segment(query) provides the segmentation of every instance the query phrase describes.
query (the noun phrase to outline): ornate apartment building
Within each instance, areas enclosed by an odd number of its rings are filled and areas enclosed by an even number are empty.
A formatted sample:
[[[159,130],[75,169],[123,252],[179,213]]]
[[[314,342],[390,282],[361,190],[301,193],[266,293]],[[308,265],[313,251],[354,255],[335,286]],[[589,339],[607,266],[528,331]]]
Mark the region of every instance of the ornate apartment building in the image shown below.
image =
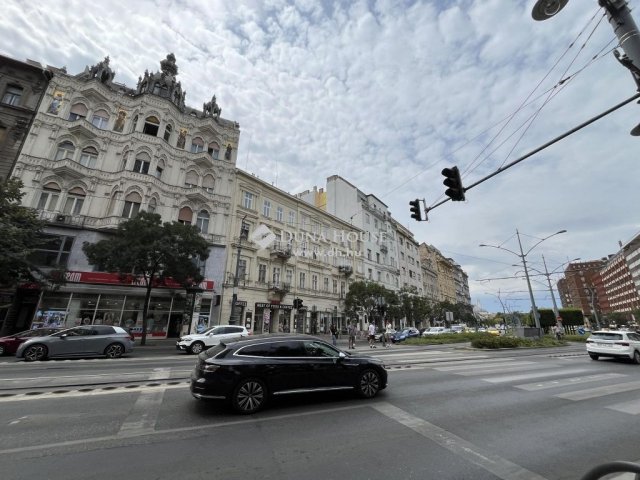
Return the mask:
[[[240,322],[255,332],[277,332],[326,333],[332,321],[341,328],[346,326],[344,299],[351,282],[364,279],[355,266],[362,263],[361,254],[364,235],[360,229],[295,196],[289,194],[250,174],[238,169],[236,173],[235,191],[232,200],[229,253],[225,265],[225,276],[222,292],[221,323]],[[231,312],[235,291],[236,308]],[[296,301],[302,301],[302,307],[296,308]]]
[[[83,242],[95,242],[107,237],[113,229],[142,210],[159,213],[164,221],[176,221],[196,225],[210,245],[210,254],[202,268],[206,280],[201,285],[203,291],[196,300],[203,324],[218,316],[219,293],[223,280],[235,180],[235,164],[240,132],[238,123],[222,118],[215,96],[200,110],[187,106],[174,55],[170,54],[160,62],[160,70],[154,73],[145,70],[134,89],[118,83],[108,57],[77,75],[56,71],[46,90],[13,173],[24,182],[23,204],[35,208],[46,222],[47,245],[37,252],[36,262],[44,268],[60,265],[67,269],[67,283],[58,292],[41,292],[36,310],[28,319],[36,323],[72,326],[82,323],[124,324],[135,329],[141,326],[144,289],[135,285],[122,283],[117,275],[98,271],[88,263],[82,251]],[[183,329],[186,302],[184,289],[175,286],[153,289],[149,325],[151,336],[178,336]]]

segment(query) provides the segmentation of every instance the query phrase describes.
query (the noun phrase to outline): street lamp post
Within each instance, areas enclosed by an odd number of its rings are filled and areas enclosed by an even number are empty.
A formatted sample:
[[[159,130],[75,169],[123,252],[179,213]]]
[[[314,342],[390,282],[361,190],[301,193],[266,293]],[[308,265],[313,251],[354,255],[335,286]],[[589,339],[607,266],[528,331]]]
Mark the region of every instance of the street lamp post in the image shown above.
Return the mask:
[[[233,284],[233,290],[230,319],[229,324],[234,325],[239,321],[239,314],[237,306],[236,306],[238,294],[240,265],[242,246],[242,239],[248,237],[248,233],[245,227],[244,222],[246,218],[245,214],[241,221],[240,235],[238,240],[237,259],[236,258],[235,274]]]
[[[484,244],[480,244],[480,247],[490,247],[504,250],[517,256],[521,259],[523,265],[525,276],[527,282],[536,329],[540,332],[541,325],[540,324],[539,314],[537,310],[529,275],[529,270],[526,259],[527,255],[537,246],[544,241],[554,236],[562,233],[566,233],[566,230],[561,230],[540,240],[535,244],[525,253],[523,249],[519,231],[520,230],[516,229],[516,235],[517,235],[520,253],[518,253],[500,246]]]

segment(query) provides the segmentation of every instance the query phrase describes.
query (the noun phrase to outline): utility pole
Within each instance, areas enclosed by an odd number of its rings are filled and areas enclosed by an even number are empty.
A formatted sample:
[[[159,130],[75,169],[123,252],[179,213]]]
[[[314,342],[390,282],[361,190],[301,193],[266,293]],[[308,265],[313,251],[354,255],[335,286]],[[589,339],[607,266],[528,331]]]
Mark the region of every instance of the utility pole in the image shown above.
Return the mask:
[[[520,255],[524,268],[525,275],[528,287],[532,308],[535,324],[536,329],[540,332],[540,324],[539,317],[533,293],[531,284],[526,260],[526,256],[523,251],[520,237],[518,229],[516,230],[520,251]]]
[[[545,275],[547,279],[549,290],[550,292],[553,305],[553,309],[556,320],[560,317],[559,311],[557,306],[554,292],[550,279],[550,275],[551,275],[548,271],[545,258],[544,259],[544,255],[542,255],[543,262],[545,270]]]
[[[235,273],[233,284],[233,292],[232,299],[230,320],[229,321],[230,325],[234,325],[238,322],[239,316],[236,305],[238,295],[239,277],[240,263],[242,247],[242,240],[248,236],[247,233],[248,233],[244,227],[244,222],[246,218],[246,215],[244,215],[241,221],[240,233],[239,238],[238,244],[236,264]]]

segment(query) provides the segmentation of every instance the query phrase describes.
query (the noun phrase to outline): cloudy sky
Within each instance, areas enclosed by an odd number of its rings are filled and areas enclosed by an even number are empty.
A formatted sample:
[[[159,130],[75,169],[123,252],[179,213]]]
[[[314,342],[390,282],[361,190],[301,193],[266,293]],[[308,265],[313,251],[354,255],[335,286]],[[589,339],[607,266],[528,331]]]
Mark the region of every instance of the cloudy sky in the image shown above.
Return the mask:
[[[414,232],[417,240],[431,243],[458,262],[469,275],[472,299],[490,311],[499,311],[498,293],[509,309],[524,311],[531,308],[524,279],[481,280],[519,275],[518,256],[502,250],[478,247],[481,243],[519,250],[515,231],[519,229],[525,251],[550,234],[566,228],[567,233],[550,238],[526,256],[540,270],[542,253],[551,271],[573,258],[596,259],[618,251],[618,241],[628,242],[640,229],[637,153],[640,141],[628,133],[640,120],[640,107],[634,102],[467,192],[467,202],[448,202],[430,212],[428,222],[417,223],[410,218],[408,200],[423,197],[430,206],[443,198],[442,168],[458,165],[466,186],[636,93],[631,75],[612,56],[617,41],[596,0],[571,1],[558,15],[542,23],[531,20],[532,0],[444,0],[434,1],[358,0],[337,2],[309,0],[155,0],[84,2],[77,0],[45,1],[5,0],[0,23],[0,52],[18,59],[32,59],[77,73],[109,55],[118,81],[133,87],[144,70],[156,71],[168,52],[174,52],[188,105],[199,107],[215,93],[224,117],[241,123],[238,166],[292,193],[323,185],[327,176],[338,174],[387,203],[393,215]],[[533,282],[538,307],[552,305],[548,287]]]

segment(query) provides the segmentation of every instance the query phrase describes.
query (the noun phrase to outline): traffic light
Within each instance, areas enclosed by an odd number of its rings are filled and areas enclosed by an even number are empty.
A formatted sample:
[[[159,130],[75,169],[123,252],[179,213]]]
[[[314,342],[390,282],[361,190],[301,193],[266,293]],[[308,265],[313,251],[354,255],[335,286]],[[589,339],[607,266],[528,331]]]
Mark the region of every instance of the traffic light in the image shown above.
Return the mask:
[[[409,203],[411,207],[410,210],[412,212],[411,217],[412,218],[418,221],[422,221],[422,214],[420,206],[420,201],[421,200],[418,199],[414,200],[409,202]]]
[[[303,307],[303,300],[298,298],[296,298],[295,300],[294,298],[293,304],[294,308],[299,310],[300,309]]]
[[[449,187],[444,193],[454,201],[465,201],[465,190],[462,184],[460,173],[457,166],[451,168],[447,168],[443,169],[441,173],[446,177],[443,183],[445,186]]]

